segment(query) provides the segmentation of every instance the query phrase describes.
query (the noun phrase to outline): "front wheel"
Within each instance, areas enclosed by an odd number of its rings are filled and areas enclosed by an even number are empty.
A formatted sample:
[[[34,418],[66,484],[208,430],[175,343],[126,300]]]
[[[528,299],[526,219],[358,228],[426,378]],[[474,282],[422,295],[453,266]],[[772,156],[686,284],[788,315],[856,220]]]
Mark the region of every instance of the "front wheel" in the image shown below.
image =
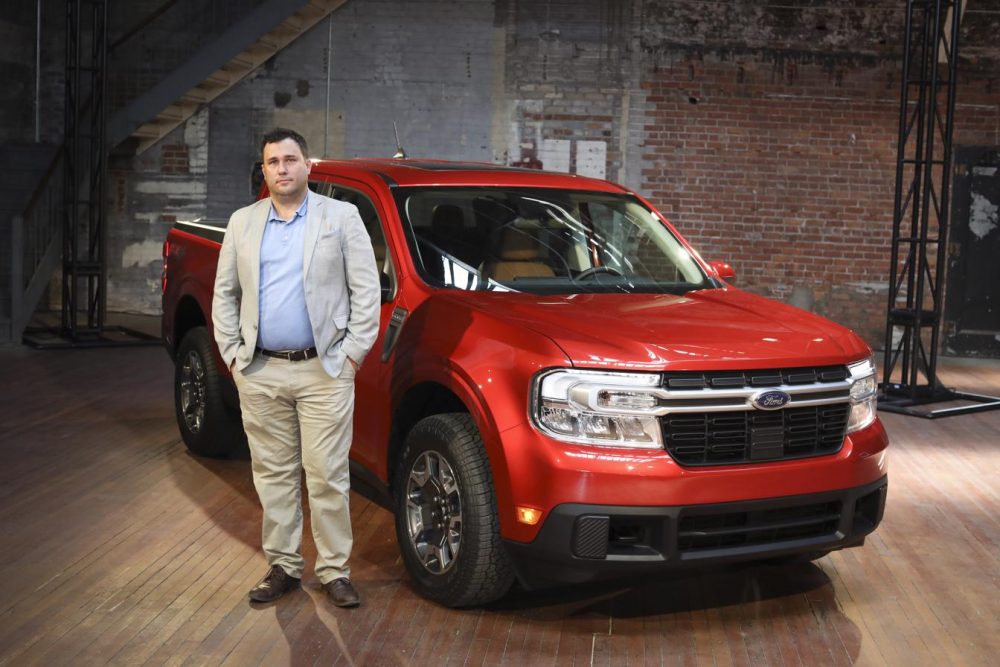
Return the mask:
[[[223,457],[240,452],[243,440],[241,423],[238,413],[225,404],[222,394],[222,379],[216,368],[213,355],[214,343],[205,327],[197,327],[190,330],[184,337],[179,346],[175,366],[175,410],[178,426],[184,441],[190,451],[196,455],[210,457]]]
[[[408,434],[396,473],[394,487],[395,521],[397,537],[404,562],[418,589],[424,596],[451,607],[480,605],[501,598],[509,589],[514,580],[513,568],[501,542],[494,489],[489,464],[480,435],[470,415],[463,413],[432,415],[418,422]]]

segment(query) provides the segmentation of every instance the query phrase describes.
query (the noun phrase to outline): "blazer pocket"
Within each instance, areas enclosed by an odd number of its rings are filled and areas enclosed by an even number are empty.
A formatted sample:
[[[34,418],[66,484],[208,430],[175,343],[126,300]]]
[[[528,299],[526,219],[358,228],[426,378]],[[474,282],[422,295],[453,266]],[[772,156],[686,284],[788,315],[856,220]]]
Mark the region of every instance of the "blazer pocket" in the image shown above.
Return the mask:
[[[346,329],[349,318],[349,315],[336,315],[333,319],[335,326],[339,329]]]

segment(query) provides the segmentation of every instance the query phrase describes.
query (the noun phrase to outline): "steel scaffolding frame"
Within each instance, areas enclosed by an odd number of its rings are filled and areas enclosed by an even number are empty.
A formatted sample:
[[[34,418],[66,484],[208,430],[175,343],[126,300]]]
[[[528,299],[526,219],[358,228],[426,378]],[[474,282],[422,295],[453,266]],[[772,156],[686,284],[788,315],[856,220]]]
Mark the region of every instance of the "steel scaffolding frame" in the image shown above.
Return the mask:
[[[107,28],[107,0],[69,0],[66,5],[65,148],[66,189],[65,216],[63,235],[62,334],[70,340],[101,336],[106,314],[106,233],[105,222],[108,149],[106,139],[106,98],[108,41]],[[86,313],[86,324],[79,322],[84,308]]]
[[[964,0],[907,0],[897,154],[888,305],[885,336],[885,352],[879,409],[928,418],[942,417],[1000,408],[1000,398],[951,390],[937,380],[937,359],[943,312],[943,288],[950,209],[950,194],[959,30]],[[963,405],[930,410],[919,408],[927,404],[960,401]],[[897,365],[899,369],[898,381],[893,381]]]
[[[64,141],[62,149],[65,180],[63,191],[61,325],[58,330],[53,327],[27,327],[22,337],[23,343],[37,348],[50,349],[156,343],[154,337],[119,326],[106,327],[107,285],[107,232],[106,225],[109,146],[107,133],[108,23],[108,0],[68,0],[66,4]]]

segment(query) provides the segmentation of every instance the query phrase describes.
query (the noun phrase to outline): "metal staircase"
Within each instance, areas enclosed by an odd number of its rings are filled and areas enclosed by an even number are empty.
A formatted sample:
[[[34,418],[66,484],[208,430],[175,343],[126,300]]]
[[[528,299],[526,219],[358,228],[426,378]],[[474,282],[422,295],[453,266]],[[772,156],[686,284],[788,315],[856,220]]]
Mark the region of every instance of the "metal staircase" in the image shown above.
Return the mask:
[[[61,163],[54,159],[59,155],[56,146],[42,144],[0,145],[0,238],[8,240],[0,257],[0,285],[10,288],[0,290],[0,340],[18,340],[31,312],[23,307],[24,302],[36,304],[58,262],[59,244],[54,231],[58,229],[62,200],[61,183],[54,182],[42,192],[35,193],[40,183],[48,183],[52,170],[61,170]]]
[[[208,103],[233,86],[275,54],[344,4],[347,0],[269,0],[235,23],[220,37],[192,55],[187,61],[144,94],[111,118],[109,132],[112,146],[118,146],[130,140],[137,154],[145,151],[190,117],[204,104]]]
[[[85,203],[100,195],[92,191],[93,177],[66,166],[67,145],[48,148],[47,163],[26,172],[34,181],[21,187],[31,196],[16,199],[0,191],[0,237],[7,249],[0,263],[0,341],[19,341],[62,255],[63,267],[79,265],[95,269],[85,280],[99,286],[84,297],[67,297],[65,280],[63,294],[63,326],[58,333],[67,345],[77,344],[81,333],[88,337],[87,344],[102,340],[104,302],[105,266],[104,258],[77,257],[79,250],[64,240],[74,237],[85,239],[88,247],[102,248],[106,234],[102,211],[79,220],[67,213],[80,206],[76,193],[85,193]],[[246,0],[244,9],[228,14],[222,2],[215,2],[216,22],[224,24],[215,33],[200,35],[167,72],[117,108],[108,103],[107,121],[93,133],[104,135],[103,154],[134,155],[148,149],[207,104],[240,81],[275,54],[344,4],[347,0]],[[146,21],[160,20],[164,13],[207,11],[208,2],[170,0]],[[79,100],[79,118],[67,124],[90,125],[90,111],[101,106],[99,91],[84,91]],[[110,47],[115,56],[127,61],[131,54],[113,52],[124,40],[142,44],[143,22]],[[88,311],[87,325],[75,326],[76,311],[84,306]],[[82,39],[85,45],[92,44],[89,34]],[[104,158],[93,160],[93,164],[107,164]],[[68,185],[67,171],[74,172]],[[82,0],[69,0],[69,6]]]

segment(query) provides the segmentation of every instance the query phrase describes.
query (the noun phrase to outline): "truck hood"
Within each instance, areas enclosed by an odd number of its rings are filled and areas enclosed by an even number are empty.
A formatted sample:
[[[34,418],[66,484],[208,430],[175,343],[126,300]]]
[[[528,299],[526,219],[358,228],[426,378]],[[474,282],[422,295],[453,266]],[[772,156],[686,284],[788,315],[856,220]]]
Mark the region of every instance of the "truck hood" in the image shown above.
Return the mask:
[[[695,291],[682,296],[663,294],[581,294],[566,296],[543,296],[520,293],[447,292],[449,298],[458,298],[487,317],[496,317],[545,335],[561,347],[575,367],[644,370],[721,370],[830,365],[853,362],[872,354],[867,345],[852,331],[811,313],[733,288]]]

